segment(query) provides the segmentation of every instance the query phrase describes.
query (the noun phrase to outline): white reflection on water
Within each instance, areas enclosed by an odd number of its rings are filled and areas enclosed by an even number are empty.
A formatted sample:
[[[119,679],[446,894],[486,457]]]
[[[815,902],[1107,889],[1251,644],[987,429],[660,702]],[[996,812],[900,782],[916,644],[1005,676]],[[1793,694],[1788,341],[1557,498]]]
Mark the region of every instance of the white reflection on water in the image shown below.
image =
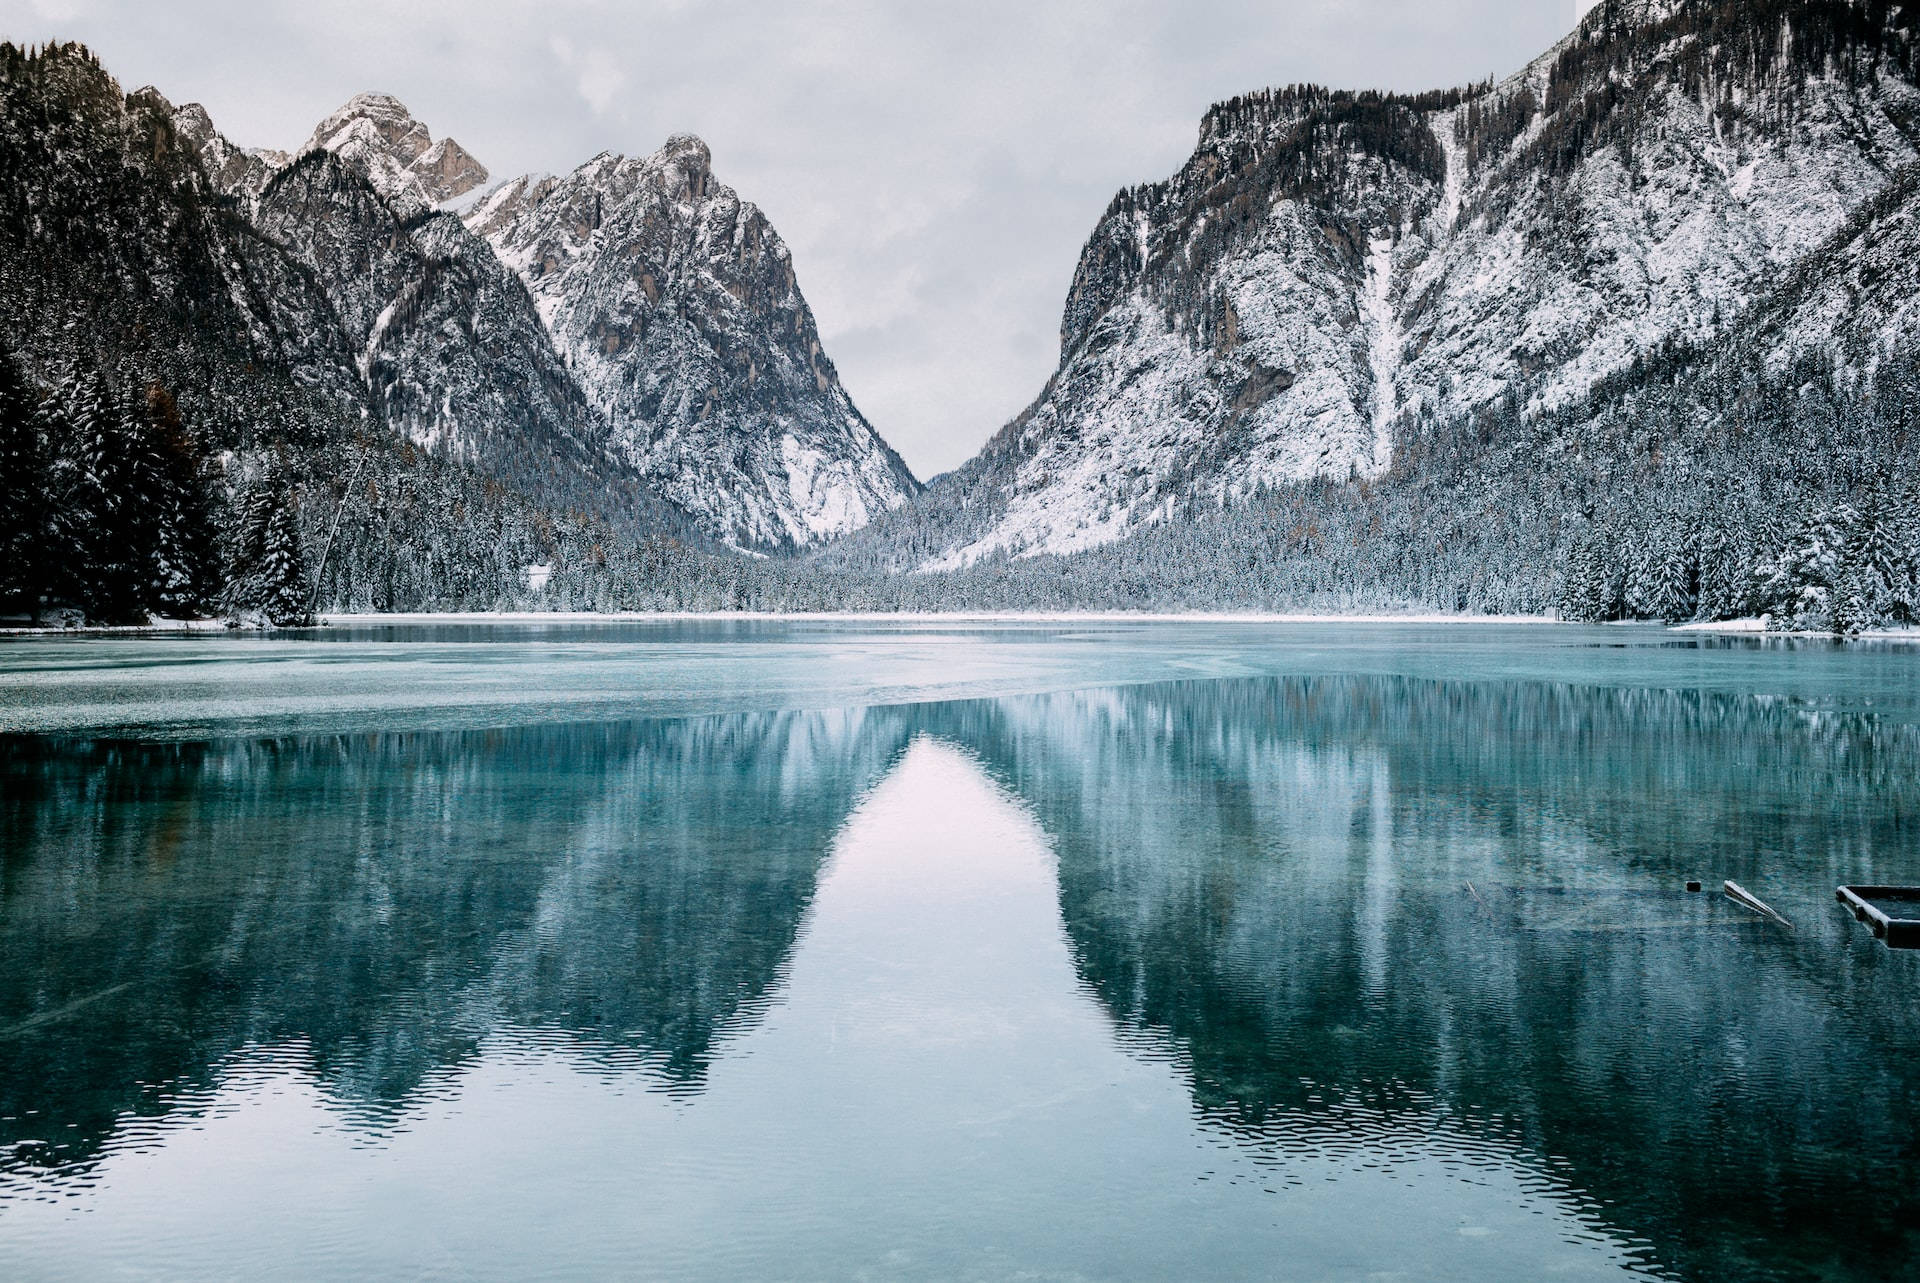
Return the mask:
[[[1262,1140],[1229,1139],[1198,1116],[1176,1051],[1123,1041],[1078,978],[1060,917],[1051,848],[1039,825],[962,751],[922,736],[853,812],[836,843],[778,1000],[763,1020],[725,1043],[699,1095],[643,1090],[649,1080],[585,1063],[562,1035],[519,1027],[489,1036],[479,1057],[429,1085],[408,1117],[372,1143],[324,1097],[301,1045],[250,1048],[227,1064],[209,1106],[186,1123],[127,1120],[110,1153],[77,1184],[4,1207],[0,1271],[9,1277],[90,1279],[127,1272],[170,1278],[761,1276],[1085,1277],[1510,1278],[1630,1276],[1628,1250],[1539,1163],[1436,1118],[1368,1120],[1363,1111],[1272,1126]]]

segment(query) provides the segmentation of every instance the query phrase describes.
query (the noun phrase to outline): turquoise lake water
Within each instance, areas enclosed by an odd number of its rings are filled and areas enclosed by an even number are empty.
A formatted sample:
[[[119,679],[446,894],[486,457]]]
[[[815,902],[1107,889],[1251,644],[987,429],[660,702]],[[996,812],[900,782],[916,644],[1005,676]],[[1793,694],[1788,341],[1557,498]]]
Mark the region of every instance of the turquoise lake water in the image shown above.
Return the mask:
[[[1889,1279],[1920,1272],[1920,952],[1889,952],[1834,902],[1839,883],[1920,883],[1920,648],[1691,637],[1654,629],[1397,625],[658,622],[372,628],[273,637],[0,639],[0,1279],[648,1278]],[[1770,924],[1714,892],[1732,877],[1792,923]]]

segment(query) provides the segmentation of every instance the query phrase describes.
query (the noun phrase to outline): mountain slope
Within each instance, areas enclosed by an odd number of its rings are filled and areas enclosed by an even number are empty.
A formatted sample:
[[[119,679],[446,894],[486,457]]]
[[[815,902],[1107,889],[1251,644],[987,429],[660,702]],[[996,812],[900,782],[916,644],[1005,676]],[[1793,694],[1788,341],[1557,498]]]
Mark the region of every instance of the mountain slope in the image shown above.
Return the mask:
[[[566,373],[524,288],[454,216],[398,213],[352,166],[323,151],[288,164],[231,146],[198,109],[176,109],[153,89],[126,94],[82,47],[0,48],[0,357],[30,390],[23,432],[52,474],[89,480],[72,411],[106,425],[100,441],[133,440],[151,418],[204,492],[208,543],[228,544],[247,500],[267,486],[291,508],[305,560],[298,598],[384,609],[494,604],[526,589],[525,566],[546,563],[559,593],[600,592],[609,564],[649,567],[648,593],[675,601],[714,570],[694,522],[604,453],[599,422]],[[91,536],[96,512],[73,508],[71,494],[10,472],[0,478],[0,501],[29,517],[53,584],[85,583],[94,560],[113,552]],[[131,498],[89,483],[89,498],[117,511]]]
[[[510,475],[552,456],[589,470],[605,465],[596,448],[602,434],[596,417],[572,385],[523,288],[453,216],[428,212],[403,216],[347,163],[324,151],[312,151],[274,175],[256,201],[253,222],[289,256],[307,267],[326,294],[336,321],[348,340],[361,378],[391,427],[420,447],[440,449],[475,466]]]
[[[362,385],[386,424],[407,441],[548,503],[598,513],[633,528],[693,534],[694,525],[607,452],[605,425],[573,382],[524,286],[459,219],[428,204],[472,189],[487,171],[450,140],[428,145],[429,133],[395,98],[360,94],[323,122],[314,135],[321,143],[274,167],[275,157],[241,152],[219,134],[199,109],[182,109],[201,162],[230,180],[229,193],[244,201],[250,223],[321,289]]]
[[[851,404],[820,349],[786,251],[759,212],[707,178],[704,147],[690,139],[641,162],[601,157],[562,182],[510,182],[469,215],[472,228],[432,207],[472,189],[487,171],[452,140],[431,141],[430,130],[391,96],[362,93],[322,122],[296,160],[282,164],[228,144],[197,109],[181,111],[203,161],[246,204],[254,223],[314,274],[334,305],[363,377],[393,426],[415,443],[513,477],[550,466],[551,458],[658,493],[709,535],[748,547],[796,546],[854,528],[913,493],[911,476]],[[570,271],[528,271],[536,253],[541,265],[562,258]]]
[[[1411,98],[1296,88],[1239,97],[1208,112],[1195,153],[1177,176],[1117,196],[1086,247],[1062,318],[1062,364],[1039,399],[898,528],[892,564],[952,568],[991,554],[1067,553],[1113,541],[1198,503],[1218,505],[1312,479],[1386,480],[1423,426],[1514,404],[1525,419],[1577,404],[1598,383],[1672,344],[1700,344],[1725,333],[1920,157],[1913,6],[1872,2],[1607,0],[1555,49],[1506,82]],[[1790,328],[1793,345],[1820,348],[1847,308],[1834,302]]]
[[[720,537],[745,547],[801,546],[846,533],[908,500],[919,488],[904,465],[855,408],[821,347],[810,311],[797,286],[790,253],[760,211],[712,176],[707,148],[697,139],[679,136],[648,158],[601,155],[562,178],[518,179],[500,187],[467,215],[467,222],[525,282],[579,386],[608,425],[610,450]]]
[[[32,52],[0,44],[0,336],[36,371],[74,362],[128,385],[163,376],[206,445],[225,450],[249,443],[263,418],[296,437],[324,434],[328,424],[358,420],[365,394],[322,292],[306,271],[267,240],[207,181],[192,143],[175,126],[171,106],[150,89],[126,96],[95,60],[75,45]]]

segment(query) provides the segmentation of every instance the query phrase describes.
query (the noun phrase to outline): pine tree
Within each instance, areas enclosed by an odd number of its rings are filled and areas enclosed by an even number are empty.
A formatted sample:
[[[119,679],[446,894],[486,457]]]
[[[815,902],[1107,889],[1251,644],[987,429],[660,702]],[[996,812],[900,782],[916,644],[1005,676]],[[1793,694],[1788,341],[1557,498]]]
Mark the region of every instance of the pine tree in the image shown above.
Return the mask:
[[[49,523],[48,558],[51,597],[66,604],[78,605],[96,622],[133,621],[143,613],[138,551],[141,542],[134,479],[132,436],[99,375],[68,368],[57,377],[48,418],[52,519]]]
[[[1909,475],[1897,491],[1889,506],[1888,521],[1899,551],[1898,566],[1899,570],[1889,611],[1892,621],[1909,624],[1920,623],[1920,476]]]
[[[41,596],[44,533],[48,518],[46,460],[38,399],[8,349],[0,343],[0,611],[33,611]]]
[[[1622,578],[1616,561],[1614,544],[1604,531],[1594,528],[1578,545],[1570,561],[1560,605],[1563,618],[1580,622],[1604,622],[1620,618],[1625,610]]]
[[[1698,595],[1695,608],[1695,618],[1714,620],[1737,618],[1749,613],[1751,593],[1749,568],[1729,531],[1729,521],[1723,509],[1716,509],[1708,515],[1697,542],[1698,572]]]
[[[205,609],[212,593],[212,532],[197,445],[187,431],[171,394],[158,384],[149,386],[138,424],[141,438],[138,456],[143,466],[143,479],[153,492],[146,556],[147,597],[150,610],[175,618],[193,617]]]
[[[1651,531],[1637,543],[1633,560],[1628,566],[1625,585],[1625,613],[1633,618],[1678,622],[1693,617],[1699,592],[1697,563],[1683,533],[1674,527],[1662,526]]]
[[[264,560],[267,527],[271,516],[273,479],[270,475],[259,479],[239,496],[233,506],[233,517],[227,554],[226,582],[223,605],[230,619],[238,622],[255,609],[257,569]]]
[[[1837,591],[1842,585],[1842,552],[1846,542],[1846,532],[1858,519],[1857,513],[1845,504],[1809,513],[1780,555],[1761,569],[1759,591],[1767,605],[1771,628],[1783,631],[1830,632],[1836,629],[1835,611]]]
[[[257,620],[277,626],[297,625],[309,620],[307,576],[292,488],[276,467],[248,490],[239,505],[228,575],[227,611],[232,622],[243,623]]]
[[[1848,637],[1892,619],[1903,605],[1904,589],[1910,575],[1907,565],[1908,552],[1898,530],[1896,507],[1884,486],[1877,485],[1864,496],[1859,507],[1850,511],[1850,524],[1841,532],[1843,540],[1837,568],[1834,603],[1835,631]]]
[[[259,570],[260,608],[268,620],[276,626],[289,626],[309,621],[307,577],[298,523],[290,489],[283,489],[273,508],[265,533],[264,557]]]

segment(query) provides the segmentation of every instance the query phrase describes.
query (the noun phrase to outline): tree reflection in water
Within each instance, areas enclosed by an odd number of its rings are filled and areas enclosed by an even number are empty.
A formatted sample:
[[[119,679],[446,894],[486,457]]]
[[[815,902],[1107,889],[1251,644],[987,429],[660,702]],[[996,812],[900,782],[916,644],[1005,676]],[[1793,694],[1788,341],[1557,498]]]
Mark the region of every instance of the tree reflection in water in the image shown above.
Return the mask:
[[[249,1048],[293,1045],[333,1109],[377,1142],[504,1033],[537,1037],[579,1069],[697,1100],[728,1050],[776,1008],[822,873],[849,816],[919,739],[957,747],[1045,834],[1071,967],[1136,1057],[1175,1064],[1205,1130],[1258,1153],[1275,1180],[1312,1179],[1330,1154],[1361,1162],[1435,1130],[1534,1162],[1665,1269],[1696,1278],[1863,1274],[1916,1258],[1920,1017],[1911,1001],[1916,961],[1876,947],[1831,905],[1836,882],[1915,880],[1913,816],[1920,814],[1920,736],[1912,725],[1741,694],[1343,677],[1221,680],[953,704],[505,730],[174,745],[11,739],[0,749],[0,1239],[6,1196],[82,1180],[142,1116],[189,1116],[215,1098],[221,1068]],[[1791,935],[1681,886],[1686,877],[1743,880],[1795,920]]]

